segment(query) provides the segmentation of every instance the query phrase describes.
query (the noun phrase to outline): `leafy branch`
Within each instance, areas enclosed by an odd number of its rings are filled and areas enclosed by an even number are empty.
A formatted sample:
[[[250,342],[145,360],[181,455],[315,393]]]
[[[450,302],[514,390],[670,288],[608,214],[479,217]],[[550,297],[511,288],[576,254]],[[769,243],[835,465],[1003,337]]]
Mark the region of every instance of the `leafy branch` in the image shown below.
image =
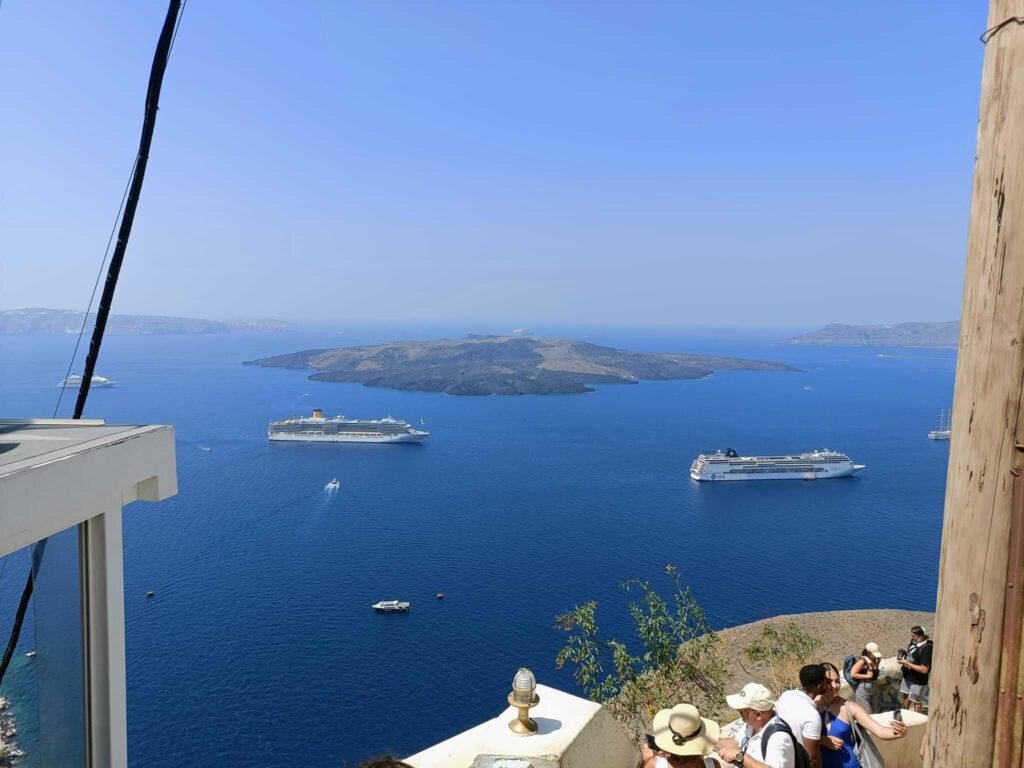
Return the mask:
[[[707,716],[716,716],[724,707],[724,689],[727,672],[721,656],[721,641],[708,624],[704,613],[689,587],[682,584],[681,575],[675,566],[667,565],[665,571],[674,592],[669,600],[664,599],[648,580],[630,579],[619,586],[638,597],[628,608],[641,647],[635,655],[624,642],[601,636],[596,617],[598,602],[592,601],[556,617],[557,627],[568,634],[565,647],[556,656],[556,667],[572,666],[574,680],[588,697],[605,705],[614,716],[626,725],[637,739],[655,712],[683,701],[694,704]]]

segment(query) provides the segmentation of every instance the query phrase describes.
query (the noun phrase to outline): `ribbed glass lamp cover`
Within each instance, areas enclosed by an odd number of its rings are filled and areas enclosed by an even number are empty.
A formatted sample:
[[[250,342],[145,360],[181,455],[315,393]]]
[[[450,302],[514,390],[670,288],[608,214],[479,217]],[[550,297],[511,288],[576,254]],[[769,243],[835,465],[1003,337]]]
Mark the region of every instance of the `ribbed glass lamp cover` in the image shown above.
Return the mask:
[[[533,672],[527,668],[520,668],[516,674],[513,683],[513,699],[518,704],[531,704],[533,701],[533,694],[536,687],[536,681]]]

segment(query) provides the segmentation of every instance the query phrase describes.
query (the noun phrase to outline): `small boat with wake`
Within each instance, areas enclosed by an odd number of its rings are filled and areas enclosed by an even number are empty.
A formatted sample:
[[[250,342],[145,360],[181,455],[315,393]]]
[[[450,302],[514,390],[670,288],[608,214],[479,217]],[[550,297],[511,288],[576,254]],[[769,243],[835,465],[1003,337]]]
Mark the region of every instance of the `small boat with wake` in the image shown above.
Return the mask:
[[[383,600],[376,603],[372,606],[373,610],[379,612],[407,612],[411,609],[411,604],[405,601],[391,600]]]
[[[337,478],[333,478],[325,487],[325,490],[330,491],[338,490],[341,486],[340,482]]]

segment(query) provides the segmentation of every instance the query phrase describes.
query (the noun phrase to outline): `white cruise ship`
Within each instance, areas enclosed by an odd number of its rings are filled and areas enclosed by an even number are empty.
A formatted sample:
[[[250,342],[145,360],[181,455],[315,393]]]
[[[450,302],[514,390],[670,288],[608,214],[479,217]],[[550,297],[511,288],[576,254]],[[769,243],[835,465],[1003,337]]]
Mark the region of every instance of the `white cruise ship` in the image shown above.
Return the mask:
[[[700,481],[723,481],[801,479],[808,480],[847,477],[866,467],[854,463],[847,455],[825,449],[795,455],[775,456],[739,456],[732,448],[725,452],[702,453],[692,463],[690,473],[692,479]]]
[[[341,415],[328,419],[324,417],[321,409],[314,409],[311,417],[295,417],[270,423],[268,429],[268,439],[272,441],[392,443],[418,442],[424,440],[430,432],[415,429],[407,422],[389,417],[372,420],[350,420]]]
[[[94,374],[91,379],[91,388],[111,387],[117,383],[110,379]],[[82,384],[83,377],[78,374],[71,374],[56,385],[57,387],[65,386],[69,387],[72,386],[76,387]]]

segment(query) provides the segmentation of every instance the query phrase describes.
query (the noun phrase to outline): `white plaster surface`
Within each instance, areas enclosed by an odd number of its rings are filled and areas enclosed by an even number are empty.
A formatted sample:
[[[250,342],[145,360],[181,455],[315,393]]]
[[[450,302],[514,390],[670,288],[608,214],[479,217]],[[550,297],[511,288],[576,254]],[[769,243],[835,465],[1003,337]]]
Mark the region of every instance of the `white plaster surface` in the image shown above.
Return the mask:
[[[415,768],[569,768],[634,768],[640,754],[623,728],[598,704],[546,686],[537,685],[540,704],[530,710],[530,715],[538,724],[538,732],[530,736],[520,736],[508,729],[508,723],[518,715],[513,707],[506,708],[500,715],[406,759]]]
[[[920,768],[923,764],[919,751],[928,720],[926,715],[909,710],[903,709],[902,714],[904,722],[908,728],[907,734],[903,739],[886,741],[887,740],[873,739],[886,762],[886,768]],[[873,719],[884,727],[888,727],[892,719],[892,711],[872,715]]]
[[[60,420],[2,420],[0,424],[0,556],[106,512],[112,494],[119,495],[121,506],[140,499],[158,501],[177,493],[177,482],[173,428],[168,426],[111,426],[93,421],[71,422]]]

